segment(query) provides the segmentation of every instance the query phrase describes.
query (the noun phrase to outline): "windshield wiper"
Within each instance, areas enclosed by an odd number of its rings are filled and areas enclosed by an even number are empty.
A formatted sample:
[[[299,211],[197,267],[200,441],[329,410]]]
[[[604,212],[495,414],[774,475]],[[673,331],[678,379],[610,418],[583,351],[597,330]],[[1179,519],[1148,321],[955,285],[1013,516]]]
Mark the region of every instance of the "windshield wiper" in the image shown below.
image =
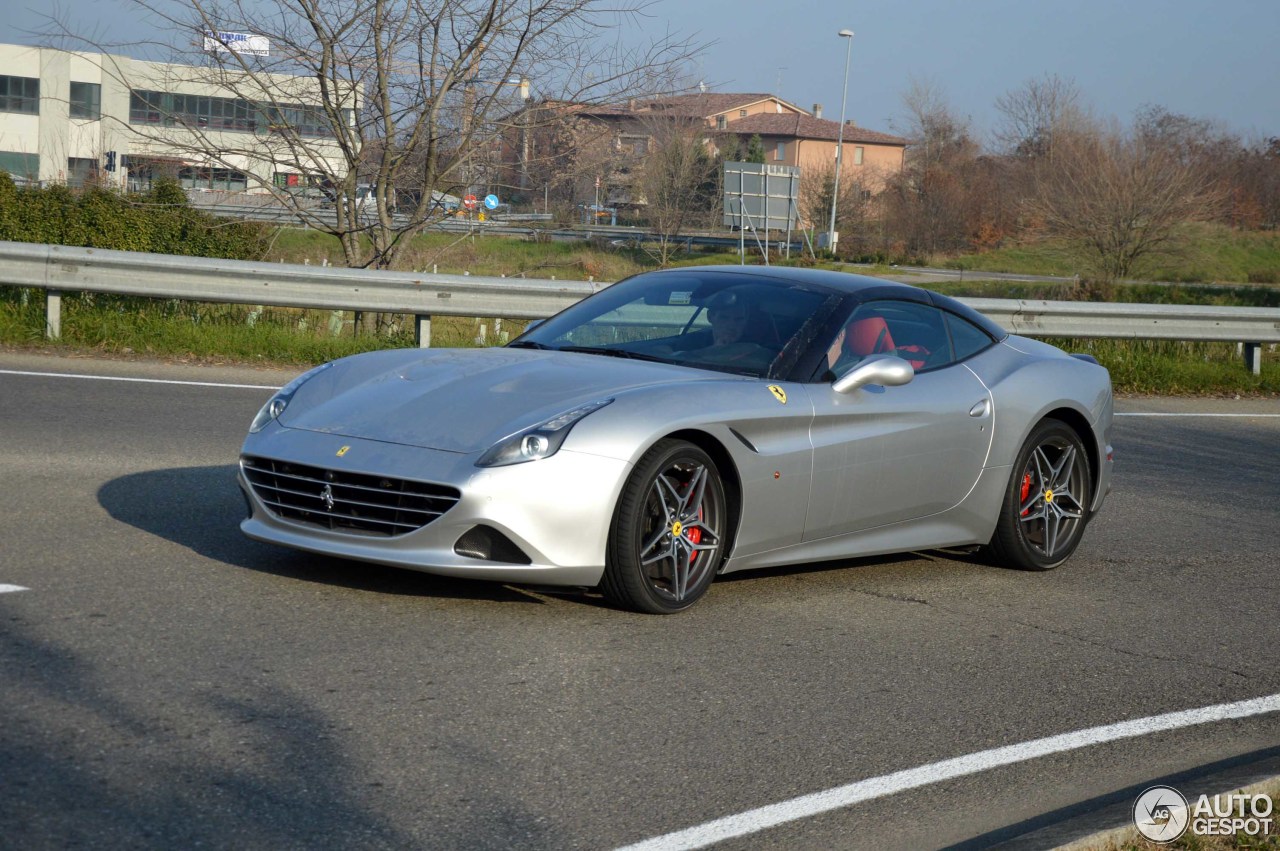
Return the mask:
[[[506,347],[511,348],[527,348],[541,350],[553,350],[553,347],[534,341],[520,341],[511,343]]]
[[[615,348],[584,346],[562,346],[558,351],[574,352],[603,355],[613,357],[668,363],[673,362],[668,359],[653,355]]]

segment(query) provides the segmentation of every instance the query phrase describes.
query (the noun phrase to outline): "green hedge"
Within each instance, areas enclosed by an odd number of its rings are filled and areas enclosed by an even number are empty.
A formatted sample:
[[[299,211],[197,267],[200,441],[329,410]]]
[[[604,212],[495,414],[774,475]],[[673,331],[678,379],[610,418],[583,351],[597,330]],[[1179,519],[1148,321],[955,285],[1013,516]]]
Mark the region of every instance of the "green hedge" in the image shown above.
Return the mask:
[[[191,208],[181,187],[173,179],[160,179],[148,193],[127,195],[97,187],[74,191],[60,184],[43,188],[16,186],[8,174],[0,170],[0,240],[88,247],[166,254],[237,259],[261,259],[267,243],[267,229],[257,224],[226,221]]]

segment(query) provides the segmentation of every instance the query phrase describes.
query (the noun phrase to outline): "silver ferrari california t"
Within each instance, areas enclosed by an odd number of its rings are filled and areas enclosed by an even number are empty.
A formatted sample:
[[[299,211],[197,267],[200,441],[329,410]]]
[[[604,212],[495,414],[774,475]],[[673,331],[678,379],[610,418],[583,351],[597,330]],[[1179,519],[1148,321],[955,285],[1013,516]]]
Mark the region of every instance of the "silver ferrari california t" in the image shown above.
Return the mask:
[[[981,546],[996,563],[1029,570],[1050,570],[1070,557],[1110,487],[1112,402],[1109,373],[1092,359],[1013,335],[956,300],[906,285],[842,273],[770,267],[700,267],[644,273],[609,287],[535,326],[503,348],[389,350],[348,357],[308,371],[277,392],[255,417],[242,450],[239,479],[250,509],[240,528],[251,538],[298,549],[446,575],[520,583],[594,587],[615,604],[645,612],[670,613],[692,606],[721,572],[898,552]]]

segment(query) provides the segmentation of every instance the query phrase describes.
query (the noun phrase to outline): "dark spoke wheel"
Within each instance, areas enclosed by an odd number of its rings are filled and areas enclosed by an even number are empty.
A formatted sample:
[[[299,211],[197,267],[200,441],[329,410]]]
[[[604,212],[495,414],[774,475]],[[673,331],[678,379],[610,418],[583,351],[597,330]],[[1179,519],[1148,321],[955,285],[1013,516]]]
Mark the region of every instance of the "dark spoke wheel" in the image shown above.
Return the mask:
[[[687,608],[705,593],[721,563],[726,518],[724,489],[717,468],[709,456],[693,444],[671,440],[658,442],[640,461],[624,489],[615,515],[602,590],[612,602],[642,611],[665,614]]]
[[[1091,474],[1085,447],[1076,432],[1058,420],[1045,420],[1034,430],[1019,456],[996,530],[989,547],[998,561],[1009,566],[1037,570],[1051,569],[1066,560],[1076,549],[1088,519],[1088,506],[1091,494]]]

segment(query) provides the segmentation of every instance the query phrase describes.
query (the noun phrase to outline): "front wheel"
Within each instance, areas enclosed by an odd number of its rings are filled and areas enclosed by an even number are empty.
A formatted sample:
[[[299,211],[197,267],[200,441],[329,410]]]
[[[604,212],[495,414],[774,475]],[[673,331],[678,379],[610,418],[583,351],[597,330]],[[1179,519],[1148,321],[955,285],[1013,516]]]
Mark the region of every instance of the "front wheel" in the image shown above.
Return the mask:
[[[715,463],[703,450],[688,442],[668,439],[658,442],[640,460],[623,489],[613,519],[601,588],[605,598],[618,605],[645,613],[668,614],[688,608],[707,591],[723,559],[727,517],[724,487]]]
[[[1046,419],[1035,428],[1018,456],[994,535],[987,548],[995,561],[1009,567],[1040,571],[1053,569],[1068,559],[1077,547],[1089,518],[1088,506],[1092,492],[1090,469],[1085,447],[1077,433],[1060,420]]]

